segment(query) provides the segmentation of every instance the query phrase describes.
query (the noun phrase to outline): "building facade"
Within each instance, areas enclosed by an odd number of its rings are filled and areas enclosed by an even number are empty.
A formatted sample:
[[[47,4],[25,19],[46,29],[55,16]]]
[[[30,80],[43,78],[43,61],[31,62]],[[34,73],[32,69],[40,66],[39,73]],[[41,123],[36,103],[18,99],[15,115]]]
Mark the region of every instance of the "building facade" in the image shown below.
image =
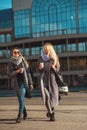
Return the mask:
[[[84,87],[87,85],[87,21],[87,1],[85,0],[48,0],[50,1],[44,0],[45,1],[39,0],[13,0],[12,3],[12,9],[4,10],[0,11],[0,16],[2,16],[0,19],[0,81],[2,84],[2,79],[5,87],[9,87],[9,80],[6,74],[6,70],[8,61],[8,59],[10,56],[11,49],[16,46],[20,49],[24,56],[28,59],[30,63],[30,67],[31,67],[33,71],[35,84],[37,85],[38,75],[37,64],[38,58],[41,52],[41,49],[45,42],[51,42],[55,49],[59,57],[61,66],[61,72],[63,76],[65,81],[68,83],[69,87],[75,87],[79,88],[79,86]],[[0,88],[3,88],[3,84],[2,87]]]

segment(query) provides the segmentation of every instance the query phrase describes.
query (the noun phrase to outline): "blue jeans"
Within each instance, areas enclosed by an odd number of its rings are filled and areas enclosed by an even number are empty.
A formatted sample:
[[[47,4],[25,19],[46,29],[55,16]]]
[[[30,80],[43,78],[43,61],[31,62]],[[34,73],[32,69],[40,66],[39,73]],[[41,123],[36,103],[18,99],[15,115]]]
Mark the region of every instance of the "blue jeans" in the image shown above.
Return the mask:
[[[24,82],[18,82],[19,88],[19,94],[18,98],[19,104],[19,113],[23,113],[24,108],[25,104],[24,100],[25,98],[26,89],[25,88]]]

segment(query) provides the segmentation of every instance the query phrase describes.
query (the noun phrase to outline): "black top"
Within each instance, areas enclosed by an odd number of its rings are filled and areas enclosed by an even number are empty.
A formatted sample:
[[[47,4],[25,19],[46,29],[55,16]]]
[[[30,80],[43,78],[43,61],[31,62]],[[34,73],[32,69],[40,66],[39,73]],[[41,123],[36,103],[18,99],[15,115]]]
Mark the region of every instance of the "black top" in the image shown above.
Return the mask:
[[[23,81],[22,82],[24,81],[23,73],[17,73],[17,81],[19,82]],[[23,68],[22,65],[22,63],[21,63],[18,65],[12,64],[14,71],[18,70],[19,68]]]

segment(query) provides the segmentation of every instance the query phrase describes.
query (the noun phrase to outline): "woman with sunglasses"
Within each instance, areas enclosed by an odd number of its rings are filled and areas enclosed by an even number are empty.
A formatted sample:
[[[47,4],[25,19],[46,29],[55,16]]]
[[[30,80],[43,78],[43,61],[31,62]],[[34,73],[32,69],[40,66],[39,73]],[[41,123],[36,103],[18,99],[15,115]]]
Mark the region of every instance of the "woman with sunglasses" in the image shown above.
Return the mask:
[[[7,72],[9,77],[11,81],[11,87],[15,89],[18,99],[19,105],[19,110],[18,115],[16,121],[18,123],[20,123],[22,118],[22,115],[24,120],[27,118],[27,112],[26,110],[24,101],[26,93],[27,93],[27,96],[30,97],[30,90],[34,89],[33,88],[33,84],[30,72],[29,71],[29,66],[27,62],[23,56],[22,55],[18,48],[13,48],[12,51],[11,57],[8,65]]]

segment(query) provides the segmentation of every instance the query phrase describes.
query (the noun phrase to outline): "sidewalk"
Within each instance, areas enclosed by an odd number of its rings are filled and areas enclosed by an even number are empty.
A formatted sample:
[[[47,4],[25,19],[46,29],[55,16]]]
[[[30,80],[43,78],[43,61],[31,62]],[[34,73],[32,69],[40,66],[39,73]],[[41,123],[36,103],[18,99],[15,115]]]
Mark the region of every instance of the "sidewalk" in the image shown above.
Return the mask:
[[[18,106],[16,105],[10,105],[6,106],[4,105],[0,105],[0,130],[87,130],[87,106],[84,106],[80,105],[79,107],[75,105],[76,106],[59,106],[59,107],[55,109],[56,116],[56,120],[55,122],[51,122],[50,123],[49,118],[46,117],[46,110],[44,106],[42,105],[27,105],[28,117],[29,118],[25,121],[20,122],[22,123],[16,123],[15,121],[17,114]]]
[[[21,123],[16,123],[16,119],[18,111],[18,105],[16,97],[1,97],[0,100],[0,130],[87,130],[87,93],[71,93],[67,96],[63,96],[59,106],[55,108],[55,114],[56,120],[55,122],[51,122],[50,123],[49,118],[46,117],[46,112],[47,112],[45,107],[42,103],[42,99],[38,97],[38,98],[35,97],[29,100],[27,98],[26,101],[25,101],[28,114],[28,119],[24,121],[23,119]]]

